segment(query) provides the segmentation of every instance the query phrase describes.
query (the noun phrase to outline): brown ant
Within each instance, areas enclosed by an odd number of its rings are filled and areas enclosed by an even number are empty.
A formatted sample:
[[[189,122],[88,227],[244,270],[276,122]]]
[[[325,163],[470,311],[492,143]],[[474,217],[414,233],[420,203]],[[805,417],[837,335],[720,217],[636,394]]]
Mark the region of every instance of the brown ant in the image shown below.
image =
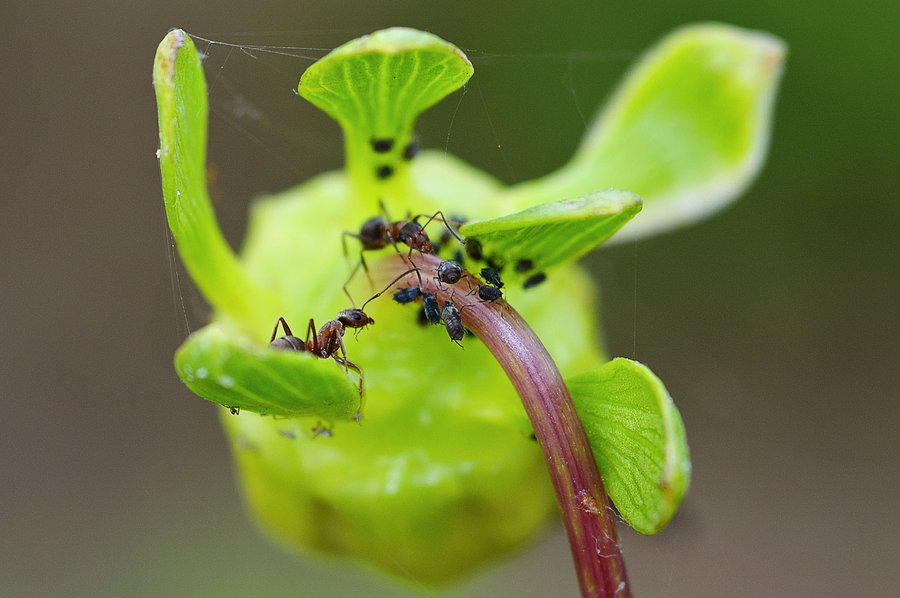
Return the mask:
[[[363,224],[359,233],[344,231],[343,238],[344,251],[346,255],[346,236],[358,239],[362,245],[360,253],[360,263],[352,272],[350,278],[344,286],[345,294],[347,284],[352,279],[360,265],[368,272],[368,268],[363,255],[363,251],[381,249],[389,245],[393,246],[398,255],[402,255],[396,243],[401,242],[410,247],[406,259],[412,264],[411,257],[414,250],[418,251],[423,254],[434,254],[434,245],[424,229],[435,218],[440,217],[447,231],[461,243],[465,241],[453,230],[442,211],[438,211],[429,217],[423,226],[418,223],[418,219],[424,217],[422,213],[409,220],[401,221],[390,221],[384,202],[379,202],[382,211],[386,217],[378,216],[372,217]],[[417,272],[420,281],[419,285],[422,289],[421,275]]]
[[[294,336],[289,326],[283,317],[279,317],[274,328],[270,339],[269,346],[276,349],[308,352],[320,358],[332,358],[338,363],[344,366],[346,370],[353,369],[359,376],[359,392],[361,399],[363,395],[363,374],[361,369],[347,358],[346,350],[342,339],[346,328],[360,329],[370,324],[374,324],[374,320],[365,314],[362,309],[354,308],[347,308],[338,313],[336,319],[325,322],[317,333],[314,318],[309,319],[306,340],[303,341]],[[285,336],[276,338],[279,324],[284,328]],[[362,400],[356,417],[361,417]],[[340,350],[341,356],[336,355]]]

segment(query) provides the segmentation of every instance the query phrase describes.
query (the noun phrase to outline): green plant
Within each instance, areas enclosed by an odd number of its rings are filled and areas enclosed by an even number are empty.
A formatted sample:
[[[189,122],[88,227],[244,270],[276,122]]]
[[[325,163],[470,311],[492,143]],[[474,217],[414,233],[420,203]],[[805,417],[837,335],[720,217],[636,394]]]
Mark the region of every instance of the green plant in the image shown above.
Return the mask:
[[[200,396],[233,409],[221,411],[248,505],[260,525],[288,547],[357,556],[391,572],[434,583],[448,581],[531,539],[560,505],[568,530],[584,595],[627,593],[627,582],[600,474],[622,517],[640,533],[656,533],[668,523],[688,488],[690,465],[682,421],[662,383],[643,365],[622,358],[606,362],[594,342],[595,314],[592,283],[573,261],[606,240],[644,209],[616,238],[635,238],[700,218],[734,199],[757,173],[766,150],[774,96],[784,51],[778,39],[721,25],[700,25],[677,31],[648,53],[590,128],[574,157],[564,168],[542,179],[508,187],[446,154],[424,151],[413,159],[413,125],[420,113],[466,82],[473,70],[462,51],[432,35],[399,27],[381,31],[341,46],[302,74],[299,94],[333,116],[344,129],[347,166],[255,204],[242,255],[236,256],[221,237],[205,187],[206,91],[200,60],[187,34],[173,30],[159,46],[154,71],[160,123],[160,162],[167,217],[184,263],[215,312],[211,324],[191,335],[176,354],[175,366],[183,381]],[[495,304],[464,300],[475,273],[455,285],[437,285],[433,278],[439,257],[417,254],[407,259],[388,248],[380,258],[369,258],[371,276],[377,290],[408,269],[411,258],[421,271],[408,274],[403,284],[423,285],[442,301],[470,302],[461,319],[482,340],[464,339],[464,352],[430,327],[416,325],[409,308],[378,299],[366,309],[378,322],[346,350],[365,373],[365,405],[361,404],[355,375],[304,352],[277,351],[265,346],[277,316],[295,324],[326,319],[348,305],[340,286],[349,270],[341,248],[341,234],[377,212],[380,200],[394,213],[465,215],[461,235],[478,241],[490,260],[505,262],[506,300]],[[536,271],[548,272],[547,282],[526,291],[520,283]],[[373,293],[365,276],[357,276],[351,288],[357,298]],[[555,486],[546,484],[542,448]],[[512,265],[531,262],[527,274]]]

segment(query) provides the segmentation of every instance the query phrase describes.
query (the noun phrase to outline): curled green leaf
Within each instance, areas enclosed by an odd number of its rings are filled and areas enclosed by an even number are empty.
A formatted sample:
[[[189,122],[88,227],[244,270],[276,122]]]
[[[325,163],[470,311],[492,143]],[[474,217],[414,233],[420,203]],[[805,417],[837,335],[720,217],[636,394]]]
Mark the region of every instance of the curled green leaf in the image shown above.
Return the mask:
[[[166,214],[169,226],[178,244],[179,254],[199,289],[218,312],[228,315],[232,321],[250,331],[264,327],[272,316],[266,315],[265,320],[256,318],[261,313],[277,313],[277,300],[270,290],[261,285],[241,264],[219,229],[206,186],[206,149],[208,105],[205,79],[199,57],[193,43],[183,30],[173,30],[160,42],[154,63],[153,78],[156,93],[160,135],[159,159]]]
[[[618,357],[595,370],[573,377],[566,382],[586,432],[608,493],[625,521],[640,533],[651,535],[663,530],[677,510],[689,486],[691,467],[684,426],[677,408],[660,380],[644,364]]]
[[[344,44],[314,64],[302,74],[298,90],[299,94],[340,122],[346,136],[347,159],[351,177],[357,189],[402,189],[408,163],[417,150],[413,143],[413,124],[422,112],[464,84],[472,75],[473,67],[465,55],[455,46],[431,34],[407,28],[396,27],[376,32]]]
[[[308,353],[273,349],[240,341],[214,323],[192,334],[176,353],[175,366],[180,377],[193,392],[206,399],[230,408],[267,415],[289,417],[315,416],[329,421],[350,419],[356,412],[360,401],[356,373],[346,372],[330,359],[319,359]]]
[[[532,264],[530,269],[538,271],[572,261],[604,242],[640,211],[642,204],[641,198],[632,193],[610,189],[577,198],[545,203],[507,216],[467,223],[460,228],[461,235],[479,240],[486,255],[497,255],[510,264],[526,259]]]
[[[699,220],[733,201],[755,177],[767,152],[772,120],[774,101],[786,51],[783,41],[771,35],[720,24],[699,24],[678,29],[649,50],[623,81],[610,102],[591,125],[573,159],[560,170],[541,179],[519,185],[511,190],[512,197],[523,206],[559,197],[572,197],[608,187],[627,189],[639,194],[645,201],[644,213],[615,238],[619,242],[674,228]]]

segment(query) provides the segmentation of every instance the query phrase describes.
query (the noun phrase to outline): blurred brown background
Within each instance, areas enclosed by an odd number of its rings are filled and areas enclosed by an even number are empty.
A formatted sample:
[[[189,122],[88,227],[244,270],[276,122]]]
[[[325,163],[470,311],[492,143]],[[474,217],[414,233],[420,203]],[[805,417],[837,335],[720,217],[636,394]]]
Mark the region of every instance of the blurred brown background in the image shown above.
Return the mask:
[[[157,145],[151,66],[156,45],[171,26],[205,37],[240,44],[329,48],[386,25],[407,25],[432,31],[468,50],[477,70],[465,96],[455,95],[428,113],[419,126],[423,146],[447,148],[509,182],[548,172],[567,159],[595,108],[638,52],[675,26],[697,20],[718,20],[774,32],[791,46],[768,164],[760,179],[737,205],[697,227],[592,254],[587,261],[601,279],[610,352],[645,361],[665,381],[685,417],[694,463],[693,488],[671,528],[652,539],[623,531],[624,552],[634,587],[639,596],[888,596],[898,588],[898,269],[898,65],[898,3],[737,2],[520,2],[515,10],[471,0],[423,3],[225,2],[92,3],[84,6],[7,2],[0,8],[3,94],[0,244],[2,271],[0,384],[0,596],[412,596],[427,590],[393,585],[362,569],[337,562],[301,561],[282,553],[257,533],[242,511],[213,407],[185,390],[171,368],[172,353],[187,332],[180,302],[184,295],[191,326],[202,324],[203,312],[186,283],[174,291],[155,152]],[[284,188],[342,163],[338,128],[291,92],[308,60],[213,46],[208,59],[212,104],[210,159],[218,166],[218,213],[232,241],[240,240],[251,196]],[[563,536],[557,529],[532,549],[450,590],[446,595],[473,597],[574,595],[577,591]]]

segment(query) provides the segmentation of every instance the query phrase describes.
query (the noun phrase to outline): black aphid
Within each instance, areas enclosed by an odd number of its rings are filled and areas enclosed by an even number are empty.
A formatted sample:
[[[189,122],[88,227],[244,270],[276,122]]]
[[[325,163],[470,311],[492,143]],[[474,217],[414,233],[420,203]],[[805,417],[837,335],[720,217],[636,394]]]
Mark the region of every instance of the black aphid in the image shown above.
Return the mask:
[[[429,293],[423,293],[423,304],[425,316],[432,324],[436,325],[440,323],[441,319],[441,312],[437,300],[433,294]]]
[[[438,265],[437,272],[437,279],[441,282],[450,284],[454,284],[460,280],[462,276],[462,269],[459,264],[449,260],[444,260]]]
[[[455,305],[453,301],[447,300],[444,304],[441,314],[441,316],[444,321],[447,332],[451,340],[458,343],[465,336],[465,329],[462,323],[459,309]]]
[[[478,293],[479,298],[486,302],[494,302],[502,297],[502,293],[500,289],[491,285],[479,285],[477,295]]]
[[[545,281],[547,277],[544,272],[538,272],[530,277],[523,282],[523,288],[526,289],[536,286],[541,283]]]
[[[393,296],[394,301],[401,304],[406,304],[414,301],[422,295],[422,291],[417,287],[411,287],[407,288],[396,290]]]
[[[496,270],[492,268],[482,268],[481,273],[482,277],[489,283],[494,286],[498,289],[502,288],[504,284],[500,278]]]

